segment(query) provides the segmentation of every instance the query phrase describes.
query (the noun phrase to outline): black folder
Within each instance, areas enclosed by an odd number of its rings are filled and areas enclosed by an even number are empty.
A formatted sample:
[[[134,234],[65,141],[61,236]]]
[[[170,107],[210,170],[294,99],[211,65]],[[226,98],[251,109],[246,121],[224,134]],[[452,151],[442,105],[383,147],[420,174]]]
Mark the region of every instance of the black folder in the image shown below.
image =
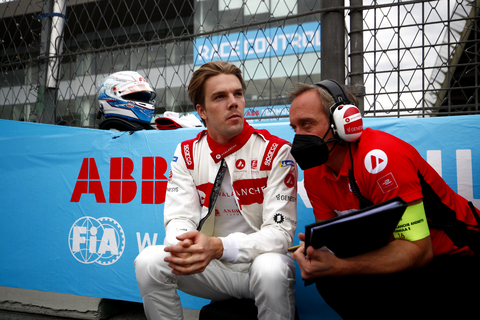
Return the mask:
[[[379,204],[330,219],[305,226],[305,249],[312,245],[315,250],[325,246],[339,258],[345,258],[358,255],[381,248],[386,245],[389,241],[408,204],[401,197],[396,197]]]

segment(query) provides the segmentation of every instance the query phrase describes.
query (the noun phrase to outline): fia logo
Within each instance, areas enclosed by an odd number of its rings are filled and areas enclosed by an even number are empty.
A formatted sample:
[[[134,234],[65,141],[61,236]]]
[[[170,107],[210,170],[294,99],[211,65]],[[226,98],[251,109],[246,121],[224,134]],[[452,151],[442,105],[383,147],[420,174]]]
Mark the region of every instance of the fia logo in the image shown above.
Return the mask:
[[[70,230],[68,241],[70,250],[75,259],[84,264],[90,264],[95,262],[101,265],[109,265],[115,263],[121,256],[125,248],[125,237],[123,229],[118,222],[111,218],[105,217],[97,219],[87,216],[76,220]]]

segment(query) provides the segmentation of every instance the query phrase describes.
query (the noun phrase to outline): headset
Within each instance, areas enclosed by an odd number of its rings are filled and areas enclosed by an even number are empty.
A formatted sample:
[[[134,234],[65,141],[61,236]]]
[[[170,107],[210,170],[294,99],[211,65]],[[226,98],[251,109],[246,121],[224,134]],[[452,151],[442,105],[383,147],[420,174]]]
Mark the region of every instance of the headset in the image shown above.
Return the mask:
[[[330,108],[330,122],[334,135],[345,142],[353,142],[359,139],[363,130],[363,120],[359,109],[351,102],[349,100],[343,89],[339,83],[333,80],[324,80],[314,84],[325,89],[331,94],[335,102]]]
[[[329,92],[333,98],[335,102],[330,108],[330,124],[336,138],[338,138],[346,142],[353,142],[358,140],[362,134],[363,130],[363,120],[359,109],[351,102],[350,102],[341,85],[333,80],[324,80],[314,84],[323,88]],[[354,165],[352,152],[349,144],[348,145],[351,163],[351,168],[348,173],[349,182],[353,193],[358,200],[361,209],[372,206],[373,202],[363,196],[356,182],[353,169]]]

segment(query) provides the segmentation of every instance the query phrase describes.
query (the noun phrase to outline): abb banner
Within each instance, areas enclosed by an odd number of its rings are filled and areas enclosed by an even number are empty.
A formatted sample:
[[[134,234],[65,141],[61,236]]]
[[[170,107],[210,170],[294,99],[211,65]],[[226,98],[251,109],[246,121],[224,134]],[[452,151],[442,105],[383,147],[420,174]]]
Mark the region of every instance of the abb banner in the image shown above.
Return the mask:
[[[164,243],[163,213],[171,158],[178,143],[196,136],[201,128],[139,131],[134,133],[97,130],[0,120],[0,231],[1,243],[0,286],[20,288],[140,302],[133,264],[135,257],[147,246]],[[415,119],[364,119],[364,126],[388,132],[414,145],[420,153],[443,177],[453,189],[480,207],[480,128],[480,115]],[[302,319],[316,319],[318,315],[309,306],[318,304],[319,297],[314,286],[305,287],[297,271],[297,306]],[[314,222],[314,216],[303,186],[303,172],[299,169],[297,208],[298,221],[297,232],[304,232],[304,225]],[[294,133],[288,122],[264,123],[254,122],[255,127],[265,129],[286,140],[293,141]],[[181,294],[183,306],[197,310],[210,301]]]
[[[159,204],[164,203],[167,183],[167,177],[165,176],[167,168],[167,161],[162,157],[142,157],[141,203],[146,204]],[[129,203],[134,199],[137,193],[137,184],[132,175],[134,168],[134,164],[132,159],[127,157],[110,158],[110,191],[109,203]],[[79,202],[82,194],[94,194],[97,202],[104,203],[106,202],[104,190],[103,190],[97,166],[94,158],[84,158],[81,166],[79,175],[72,194],[70,202]]]

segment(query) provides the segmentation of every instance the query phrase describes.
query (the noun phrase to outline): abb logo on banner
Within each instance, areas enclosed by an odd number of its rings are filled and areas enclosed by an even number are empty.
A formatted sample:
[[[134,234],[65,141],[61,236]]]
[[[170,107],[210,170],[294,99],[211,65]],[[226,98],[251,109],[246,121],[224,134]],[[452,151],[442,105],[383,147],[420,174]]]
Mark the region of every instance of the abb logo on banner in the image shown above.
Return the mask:
[[[168,179],[165,175],[167,168],[167,163],[165,159],[161,157],[142,157],[141,204],[160,204],[165,202],[165,196]],[[135,197],[137,193],[137,183],[132,176],[134,168],[134,163],[130,158],[124,157],[119,157],[110,159],[110,186],[109,203],[127,203],[132,201]],[[70,202],[79,202],[82,194],[94,194],[97,203],[106,203],[105,193],[104,193],[96,163],[94,158],[84,158]]]

